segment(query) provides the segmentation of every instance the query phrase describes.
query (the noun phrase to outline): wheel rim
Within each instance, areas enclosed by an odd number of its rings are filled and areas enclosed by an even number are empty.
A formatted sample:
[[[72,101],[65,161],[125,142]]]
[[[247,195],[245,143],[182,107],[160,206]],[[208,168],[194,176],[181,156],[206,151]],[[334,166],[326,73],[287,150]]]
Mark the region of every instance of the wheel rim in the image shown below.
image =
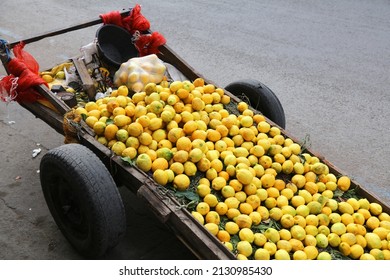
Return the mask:
[[[75,197],[72,193],[72,188],[71,184],[68,179],[62,176],[62,174],[55,173],[51,176],[49,189],[51,198],[55,209],[53,210],[56,212],[61,224],[66,232],[69,233],[73,237],[81,240],[87,238],[88,234],[88,225],[86,216],[83,211],[82,204],[79,198]]]

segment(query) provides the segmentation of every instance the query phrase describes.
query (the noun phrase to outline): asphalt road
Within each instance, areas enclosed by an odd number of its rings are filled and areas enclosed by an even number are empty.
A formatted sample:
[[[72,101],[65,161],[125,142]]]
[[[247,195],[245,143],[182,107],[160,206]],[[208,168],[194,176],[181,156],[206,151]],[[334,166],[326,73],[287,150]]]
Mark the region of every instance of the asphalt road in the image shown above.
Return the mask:
[[[239,6],[236,1],[174,1],[137,1],[142,7],[142,12],[150,20],[152,29],[164,34],[170,47],[200,73],[220,86],[242,79],[251,78],[260,80],[277,94],[285,110],[288,132],[298,139],[310,138],[312,148],[390,206],[389,176],[390,140],[390,98],[388,91],[390,80],[390,3],[386,0],[364,1],[360,0],[302,1],[242,1]],[[63,137],[17,104],[0,103],[0,249],[0,259],[78,259],[82,258],[70,247],[57,228],[46,206],[41,192],[38,172],[40,159],[45,152],[63,143]],[[133,6],[136,2],[122,1],[52,1],[3,0],[0,15],[0,38],[13,41],[92,19],[103,13]],[[126,190],[122,190],[128,216],[128,233],[124,241],[104,258],[111,259],[184,259],[193,257],[164,225],[159,224],[143,205]],[[28,45],[26,50],[33,54],[43,70],[77,53],[80,47],[92,41],[97,26]],[[36,158],[32,158],[32,151],[39,146],[43,150]]]

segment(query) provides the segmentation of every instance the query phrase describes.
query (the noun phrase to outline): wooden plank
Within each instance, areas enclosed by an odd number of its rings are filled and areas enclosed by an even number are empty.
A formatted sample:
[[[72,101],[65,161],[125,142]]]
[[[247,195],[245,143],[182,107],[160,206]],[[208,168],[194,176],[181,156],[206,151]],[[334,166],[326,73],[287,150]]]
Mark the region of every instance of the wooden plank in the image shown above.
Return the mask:
[[[232,252],[224,245],[214,236],[202,225],[194,219],[194,218],[186,209],[182,209],[179,211],[174,211],[170,220],[171,224],[171,228],[176,232],[176,236],[200,259],[213,260],[231,260],[236,259]]]
[[[161,201],[159,197],[157,197],[145,184],[138,189],[137,193],[137,197],[141,198],[148,206],[161,223],[167,223],[169,216],[171,212],[169,208]]]
[[[96,89],[95,88],[94,83],[91,77],[88,72],[88,70],[82,58],[73,58],[72,61],[82,82],[83,90],[87,93],[89,100],[95,100]]]
[[[59,111],[59,113],[63,115],[70,110],[70,107],[64,102],[59,98],[51,91],[44,85],[40,85],[35,87],[38,92],[47,99],[48,99],[51,104]]]
[[[37,102],[33,102],[35,103],[19,103],[20,105],[29,111],[36,117],[41,119],[42,120],[59,133],[63,135],[64,135],[63,124],[63,116],[56,112],[41,104]]]
[[[160,186],[157,185],[153,180],[149,178],[149,182],[141,187],[147,189],[148,195],[151,196],[155,196],[154,201],[158,201],[157,205],[153,203],[149,204],[153,211],[158,211],[159,209],[163,209],[164,213],[165,224],[169,227],[182,242],[189,249],[200,259],[235,259],[235,256],[214,236],[192,216],[186,208],[179,204],[174,195],[165,190]],[[146,190],[141,191],[146,193]]]

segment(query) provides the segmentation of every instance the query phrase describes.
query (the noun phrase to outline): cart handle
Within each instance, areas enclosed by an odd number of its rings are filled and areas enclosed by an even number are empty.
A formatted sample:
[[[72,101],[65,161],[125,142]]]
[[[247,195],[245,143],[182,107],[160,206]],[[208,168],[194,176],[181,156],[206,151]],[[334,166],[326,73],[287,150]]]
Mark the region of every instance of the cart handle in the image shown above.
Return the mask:
[[[21,40],[22,41],[26,44],[38,41],[45,38],[60,35],[69,32],[89,27],[99,24],[103,22],[102,18],[100,18],[84,23],[82,23],[74,25],[64,28],[39,35]],[[128,15],[132,9],[133,8],[127,8],[129,9],[124,9],[119,13],[122,17]],[[11,49],[21,41],[17,41],[8,44],[8,48]]]

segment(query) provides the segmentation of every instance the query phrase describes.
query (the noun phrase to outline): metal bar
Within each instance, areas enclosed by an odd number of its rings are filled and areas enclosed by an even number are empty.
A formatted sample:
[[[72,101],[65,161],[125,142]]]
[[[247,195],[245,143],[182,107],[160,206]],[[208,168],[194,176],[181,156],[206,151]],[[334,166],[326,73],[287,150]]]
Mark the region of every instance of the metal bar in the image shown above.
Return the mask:
[[[81,29],[102,23],[103,22],[101,18],[100,18],[88,22],[74,25],[65,28],[52,31],[21,40],[21,41],[13,42],[8,44],[9,49],[11,49],[16,45],[22,41],[25,43],[26,44],[38,41],[45,38],[60,35],[69,32]],[[132,9],[124,9],[121,13],[120,11],[121,16],[123,16],[128,15],[131,10]]]

